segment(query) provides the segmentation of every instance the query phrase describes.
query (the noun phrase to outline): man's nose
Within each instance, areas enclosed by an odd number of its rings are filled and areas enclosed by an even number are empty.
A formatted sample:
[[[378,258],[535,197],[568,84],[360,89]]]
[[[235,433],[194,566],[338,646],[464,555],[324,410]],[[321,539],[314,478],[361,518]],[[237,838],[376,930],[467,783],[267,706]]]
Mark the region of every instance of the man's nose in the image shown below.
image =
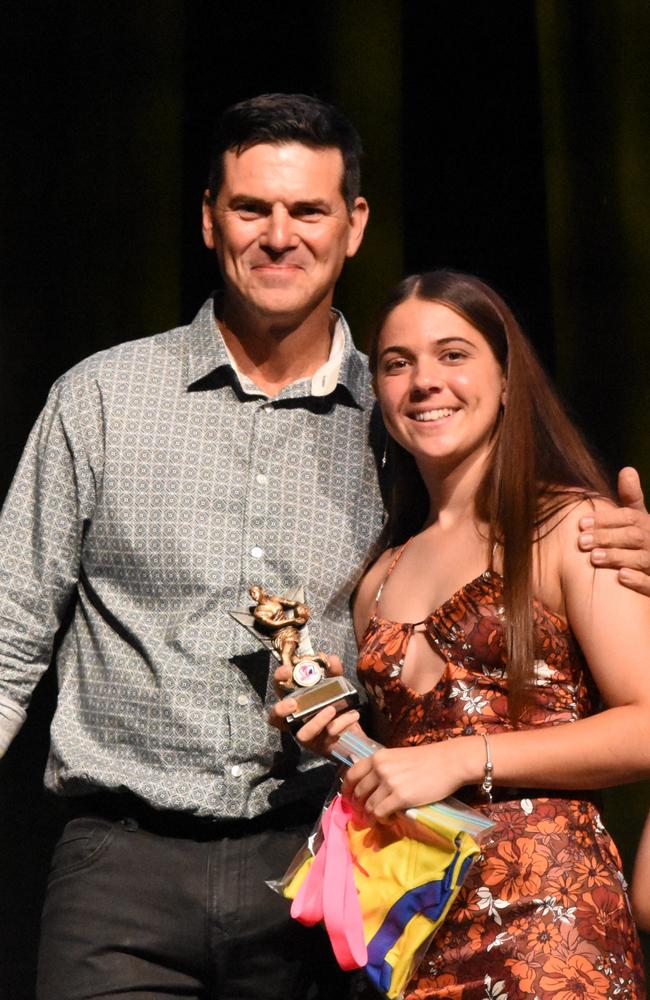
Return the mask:
[[[266,220],[266,225],[260,237],[260,242],[262,246],[276,254],[284,252],[291,249],[297,245],[296,235],[293,228],[293,221],[291,216],[284,205],[274,205]]]

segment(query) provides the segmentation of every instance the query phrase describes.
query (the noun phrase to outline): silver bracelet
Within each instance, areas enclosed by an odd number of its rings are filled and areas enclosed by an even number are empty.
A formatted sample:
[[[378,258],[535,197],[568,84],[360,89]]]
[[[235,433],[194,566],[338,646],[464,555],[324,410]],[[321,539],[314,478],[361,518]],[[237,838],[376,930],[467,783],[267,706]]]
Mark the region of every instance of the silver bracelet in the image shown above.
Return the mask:
[[[485,744],[486,758],[484,768],[484,776],[480,788],[481,793],[488,803],[492,804],[493,774],[493,765],[488,738],[486,734],[481,734]]]

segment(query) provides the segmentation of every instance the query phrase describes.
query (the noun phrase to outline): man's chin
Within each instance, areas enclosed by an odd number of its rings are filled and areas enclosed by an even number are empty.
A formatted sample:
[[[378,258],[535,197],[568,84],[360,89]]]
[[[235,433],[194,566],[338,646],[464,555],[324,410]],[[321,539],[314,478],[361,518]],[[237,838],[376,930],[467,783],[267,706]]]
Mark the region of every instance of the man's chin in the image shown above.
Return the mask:
[[[249,304],[260,317],[276,321],[301,321],[307,313],[313,309],[313,304],[307,298],[299,296],[288,296],[279,292],[276,294],[266,294],[249,300]]]
[[[301,324],[313,313],[319,312],[328,295],[322,293],[322,289],[288,288],[254,287],[249,286],[245,289],[231,289],[226,291],[225,304],[227,312],[229,299],[243,321],[246,315],[259,321],[282,327],[295,327]]]

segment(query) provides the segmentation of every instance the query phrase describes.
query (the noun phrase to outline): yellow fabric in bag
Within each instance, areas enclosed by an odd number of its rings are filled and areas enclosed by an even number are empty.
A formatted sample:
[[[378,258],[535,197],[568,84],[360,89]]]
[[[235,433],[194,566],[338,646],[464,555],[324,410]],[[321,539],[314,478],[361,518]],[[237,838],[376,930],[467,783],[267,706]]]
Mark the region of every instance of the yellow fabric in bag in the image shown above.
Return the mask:
[[[366,971],[373,983],[391,999],[398,997],[413,972],[415,956],[441,924],[454,900],[471,861],[480,852],[476,841],[466,832],[441,825],[428,817],[424,809],[414,811],[417,819],[402,814],[389,825],[378,824],[370,826],[359,817],[347,824],[348,842],[354,865],[354,880],[358,892],[368,956]],[[284,896],[293,900],[314,859],[309,853],[284,890]]]

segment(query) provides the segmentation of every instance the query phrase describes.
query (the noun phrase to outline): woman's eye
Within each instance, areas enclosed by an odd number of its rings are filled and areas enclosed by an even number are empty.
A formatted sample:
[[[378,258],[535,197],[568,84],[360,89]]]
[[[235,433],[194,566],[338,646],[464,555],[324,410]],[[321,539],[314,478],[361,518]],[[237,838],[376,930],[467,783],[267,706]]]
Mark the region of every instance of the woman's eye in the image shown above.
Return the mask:
[[[466,354],[464,352],[457,350],[451,350],[444,352],[442,359],[453,362],[462,360],[466,358]]]
[[[408,364],[404,358],[394,358],[386,362],[385,366],[385,370],[388,372],[402,369]]]

